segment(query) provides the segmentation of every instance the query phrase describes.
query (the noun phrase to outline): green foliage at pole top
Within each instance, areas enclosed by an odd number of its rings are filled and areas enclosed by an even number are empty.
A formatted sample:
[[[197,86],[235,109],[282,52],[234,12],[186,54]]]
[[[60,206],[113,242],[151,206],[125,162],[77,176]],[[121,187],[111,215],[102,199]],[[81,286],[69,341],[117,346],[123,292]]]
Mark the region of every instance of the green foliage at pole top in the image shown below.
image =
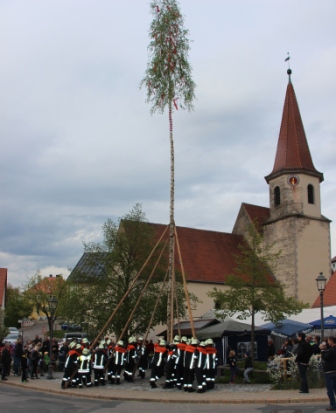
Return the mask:
[[[163,113],[166,106],[171,110],[173,102],[175,109],[179,108],[193,110],[192,102],[194,98],[195,83],[193,81],[191,75],[191,68],[188,61],[189,42],[188,37],[189,32],[184,27],[184,20],[177,3],[176,0],[155,0],[151,2],[151,12],[154,17],[150,27],[149,59],[145,76],[141,83],[141,88],[144,84],[147,89],[147,102],[152,104],[151,113],[158,111]]]

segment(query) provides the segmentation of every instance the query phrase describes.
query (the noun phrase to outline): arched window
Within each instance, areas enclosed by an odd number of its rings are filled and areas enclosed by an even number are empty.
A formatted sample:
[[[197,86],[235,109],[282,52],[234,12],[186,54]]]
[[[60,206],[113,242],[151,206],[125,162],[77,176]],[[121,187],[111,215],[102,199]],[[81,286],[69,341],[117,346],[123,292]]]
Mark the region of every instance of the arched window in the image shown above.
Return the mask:
[[[314,189],[313,185],[309,184],[307,188],[308,202],[309,204],[313,204],[315,203],[314,196]]]
[[[280,187],[278,186],[276,186],[274,190],[274,205],[276,206],[280,205],[281,200],[280,197]]]

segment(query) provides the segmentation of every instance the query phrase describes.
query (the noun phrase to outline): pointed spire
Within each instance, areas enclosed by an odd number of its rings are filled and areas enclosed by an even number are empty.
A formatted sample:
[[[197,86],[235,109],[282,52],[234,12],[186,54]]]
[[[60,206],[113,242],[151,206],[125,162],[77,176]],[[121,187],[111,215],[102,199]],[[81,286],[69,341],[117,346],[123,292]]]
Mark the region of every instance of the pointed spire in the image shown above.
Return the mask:
[[[304,172],[318,177],[321,183],[323,180],[323,174],[317,171],[313,164],[300,113],[294,89],[291,80],[291,68],[286,71],[289,76],[281,124],[276,155],[272,173],[265,177],[267,182],[274,177],[284,172],[295,173]]]

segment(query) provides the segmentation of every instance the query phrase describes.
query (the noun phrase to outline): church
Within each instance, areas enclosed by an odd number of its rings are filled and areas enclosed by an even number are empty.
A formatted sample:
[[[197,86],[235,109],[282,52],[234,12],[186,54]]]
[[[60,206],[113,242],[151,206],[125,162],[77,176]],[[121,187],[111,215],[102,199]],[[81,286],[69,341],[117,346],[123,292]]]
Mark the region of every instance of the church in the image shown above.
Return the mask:
[[[274,245],[275,251],[282,251],[273,277],[285,285],[287,294],[312,305],[318,295],[315,278],[322,272],[329,279],[331,272],[330,220],[321,214],[320,186],[325,178],[314,166],[291,78],[292,71],[288,68],[288,81],[273,170],[265,178],[269,193],[269,206],[265,207],[246,203],[242,203],[231,233],[227,233],[176,226],[189,291],[197,296],[201,301],[193,312],[194,317],[199,317],[215,306],[215,302],[206,294],[215,287],[225,290],[226,277],[234,272],[236,265],[234,255],[240,255],[239,247],[244,241],[249,225],[258,222],[258,230],[262,231],[265,244]],[[158,240],[167,225],[148,223],[155,230]],[[85,267],[86,258],[84,254],[68,278]],[[181,265],[176,254],[176,266]]]

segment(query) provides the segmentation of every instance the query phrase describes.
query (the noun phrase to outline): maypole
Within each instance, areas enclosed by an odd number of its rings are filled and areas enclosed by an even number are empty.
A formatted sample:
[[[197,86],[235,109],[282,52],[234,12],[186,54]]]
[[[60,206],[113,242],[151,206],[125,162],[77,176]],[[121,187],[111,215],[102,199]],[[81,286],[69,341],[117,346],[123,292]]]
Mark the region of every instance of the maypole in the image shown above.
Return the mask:
[[[173,111],[179,107],[191,111],[193,107],[192,102],[194,98],[195,85],[191,76],[191,68],[188,61],[189,41],[187,37],[189,33],[184,27],[184,20],[176,0],[153,0],[150,5],[153,18],[150,28],[149,58],[146,73],[141,85],[147,87],[147,102],[152,104],[151,113],[159,112],[163,113],[166,107],[168,108],[169,120],[170,154],[171,165],[170,186],[170,208],[169,231],[169,253],[168,284],[167,319],[167,340],[171,339],[173,329],[174,277],[174,236],[175,230],[174,207],[174,151],[173,128]]]

